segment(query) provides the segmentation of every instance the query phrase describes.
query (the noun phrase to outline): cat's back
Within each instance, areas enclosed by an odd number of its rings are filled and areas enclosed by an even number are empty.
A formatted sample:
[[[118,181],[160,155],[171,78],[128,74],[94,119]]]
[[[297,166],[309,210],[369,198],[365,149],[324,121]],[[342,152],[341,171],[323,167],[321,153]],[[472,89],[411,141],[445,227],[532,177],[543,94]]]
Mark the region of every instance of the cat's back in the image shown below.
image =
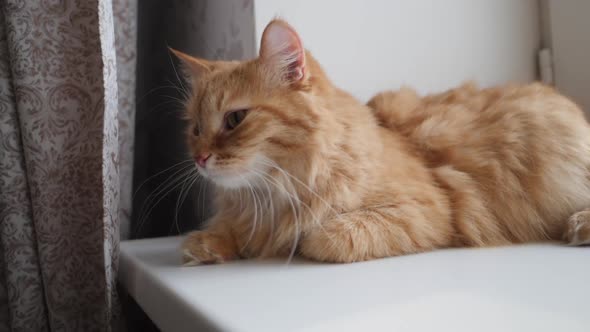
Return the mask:
[[[590,206],[590,181],[588,175],[590,168],[590,128],[580,108],[574,103],[551,88],[538,83],[519,86],[508,86],[480,89],[469,83],[443,93],[420,97],[411,89],[380,93],[368,102],[380,124],[401,134],[413,148],[416,154],[450,186],[481,201],[508,230],[508,224],[517,225],[511,229],[513,240],[539,239],[558,230],[549,220],[559,220],[567,217],[576,210]],[[534,224],[524,225],[534,219],[548,221],[537,224],[545,226],[535,229]],[[522,227],[518,227],[518,222],[523,222]]]
[[[538,83],[478,89],[473,83],[467,83],[457,88],[438,94],[419,96],[412,90],[407,88],[380,93],[368,102],[380,124],[401,134],[417,149],[426,154],[427,159],[448,160],[460,155],[462,151],[473,156],[490,156],[494,159],[514,153],[534,154],[572,142],[585,142],[589,140],[590,128],[580,108],[567,98],[561,95],[552,88]],[[441,156],[447,152],[448,156]]]
[[[524,85],[512,85],[480,89],[474,84],[470,82],[442,93],[420,96],[412,89],[404,87],[396,91],[385,91],[374,96],[368,103],[381,125],[407,133],[427,122],[432,118],[449,121],[449,124],[460,122],[468,122],[473,125],[479,125],[484,126],[515,117],[519,118],[530,117],[539,120],[559,117],[579,120],[583,118],[583,114],[579,107],[550,87],[539,83],[535,83]]]

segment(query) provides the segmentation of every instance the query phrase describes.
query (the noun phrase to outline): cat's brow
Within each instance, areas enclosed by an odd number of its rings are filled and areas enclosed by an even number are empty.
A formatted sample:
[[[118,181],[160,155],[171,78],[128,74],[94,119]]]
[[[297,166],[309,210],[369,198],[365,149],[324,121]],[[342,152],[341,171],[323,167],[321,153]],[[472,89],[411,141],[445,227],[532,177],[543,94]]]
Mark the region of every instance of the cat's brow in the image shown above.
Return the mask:
[[[218,110],[222,110],[222,108],[226,101],[227,97],[226,89],[221,92],[221,96],[218,98],[217,103],[217,108]]]
[[[292,118],[288,116],[283,112],[276,108],[270,105],[262,104],[252,109],[254,109],[269,113],[273,115],[286,125],[293,127],[298,127],[308,132],[312,132],[313,128],[305,121],[298,118]]]
[[[201,92],[197,94],[197,101],[196,103],[197,113],[201,113],[199,111],[203,108],[203,104],[206,93],[205,92]]]
[[[203,109],[203,104],[205,97],[206,93],[205,92],[201,92],[198,96],[196,107],[197,105],[197,108],[195,114],[196,121],[200,132],[203,129],[201,123],[202,123],[201,114],[201,109]]]
[[[243,94],[233,93],[227,93],[224,91],[221,99],[223,100],[220,104],[219,109],[225,111],[230,111],[242,109],[254,109],[254,104],[253,106],[249,98],[243,96]]]

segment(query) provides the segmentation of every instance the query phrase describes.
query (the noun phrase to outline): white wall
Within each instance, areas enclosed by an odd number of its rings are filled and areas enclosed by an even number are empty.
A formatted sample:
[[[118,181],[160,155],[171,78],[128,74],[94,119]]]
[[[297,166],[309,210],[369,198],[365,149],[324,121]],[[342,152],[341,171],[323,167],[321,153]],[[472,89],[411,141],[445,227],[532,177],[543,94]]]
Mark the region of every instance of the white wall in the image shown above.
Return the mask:
[[[354,0],[255,0],[256,31],[258,42],[266,24],[277,15],[289,21],[300,33],[304,44],[324,66],[328,73],[335,82],[365,101],[379,90],[396,88],[403,84],[408,84],[423,92],[436,91],[454,86],[467,79],[473,79],[485,86],[511,81],[523,82],[536,79],[536,54],[539,44],[539,10],[537,0],[372,0],[368,1]]]

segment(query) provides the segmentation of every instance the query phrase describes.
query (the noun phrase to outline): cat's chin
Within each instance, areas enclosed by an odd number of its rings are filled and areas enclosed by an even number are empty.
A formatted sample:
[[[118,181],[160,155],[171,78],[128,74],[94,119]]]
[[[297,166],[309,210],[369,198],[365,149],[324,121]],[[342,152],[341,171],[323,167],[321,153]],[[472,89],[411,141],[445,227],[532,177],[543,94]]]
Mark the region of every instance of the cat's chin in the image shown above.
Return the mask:
[[[253,188],[261,186],[269,187],[264,181],[269,168],[269,166],[266,166],[272,163],[269,159],[257,154],[246,166],[238,167],[231,169],[221,169],[214,167],[209,167],[205,170],[197,165],[197,169],[201,175],[212,182],[216,186],[227,189]]]
[[[229,189],[237,189],[248,186],[248,182],[246,178],[235,175],[234,176],[230,175],[224,175],[220,176],[209,176],[208,178],[217,186]]]
[[[209,171],[210,172],[200,172],[203,176],[211,181],[216,186],[228,189],[236,189],[253,186],[256,186],[258,178],[252,174],[245,174],[220,173],[213,172]]]

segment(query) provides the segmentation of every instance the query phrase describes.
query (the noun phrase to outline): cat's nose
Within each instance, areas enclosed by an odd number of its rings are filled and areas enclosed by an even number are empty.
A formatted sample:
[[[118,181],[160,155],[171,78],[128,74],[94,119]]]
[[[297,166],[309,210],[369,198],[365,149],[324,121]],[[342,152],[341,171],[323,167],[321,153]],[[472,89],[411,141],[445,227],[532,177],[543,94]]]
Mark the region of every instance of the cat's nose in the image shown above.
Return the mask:
[[[202,153],[198,155],[195,158],[196,163],[201,167],[204,168],[206,167],[206,163],[209,158],[211,157],[211,153]]]

